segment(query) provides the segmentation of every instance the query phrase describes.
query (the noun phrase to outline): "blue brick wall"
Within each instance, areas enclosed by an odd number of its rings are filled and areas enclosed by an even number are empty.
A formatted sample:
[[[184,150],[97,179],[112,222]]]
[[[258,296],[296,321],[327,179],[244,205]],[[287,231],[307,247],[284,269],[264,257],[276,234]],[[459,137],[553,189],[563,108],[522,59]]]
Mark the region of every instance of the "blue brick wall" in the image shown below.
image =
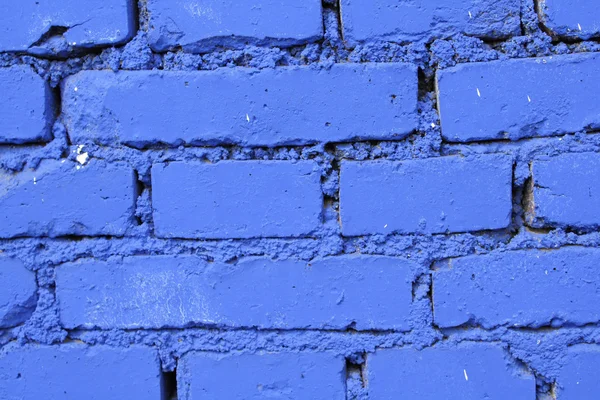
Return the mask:
[[[158,400],[227,399],[489,399],[558,400],[598,398],[600,350],[600,185],[597,178],[600,168],[600,21],[594,0],[427,0],[262,0],[246,1],[27,0],[0,6],[0,322],[0,399],[145,399]]]

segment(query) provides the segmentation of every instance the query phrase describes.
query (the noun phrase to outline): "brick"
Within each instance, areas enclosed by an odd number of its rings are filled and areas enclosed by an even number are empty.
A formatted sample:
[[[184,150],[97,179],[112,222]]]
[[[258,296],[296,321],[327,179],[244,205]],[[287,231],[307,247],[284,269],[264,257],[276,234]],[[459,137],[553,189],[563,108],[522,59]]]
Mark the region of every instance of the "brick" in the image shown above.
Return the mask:
[[[600,227],[600,183],[597,178],[600,173],[600,155],[596,153],[581,153],[577,154],[563,154],[556,157],[535,160],[531,162],[532,179],[528,199],[527,221],[529,225],[539,228],[550,226],[563,228],[572,227],[592,229]]]
[[[152,186],[153,212],[156,235],[165,238],[213,238],[296,237],[309,235],[319,227],[321,222],[322,196],[320,185],[320,171],[313,161],[290,162],[286,161],[222,161],[216,164],[176,162],[165,164],[155,164],[152,168]]]
[[[161,389],[160,366],[156,350],[133,345],[127,348],[113,348],[101,345],[90,347],[79,344],[64,344],[57,346],[30,345],[25,347],[7,346],[0,351],[0,398],[5,399],[34,400],[45,399],[86,400],[127,400],[131,399],[150,400],[161,400]]]
[[[4,2],[0,15],[0,51],[28,52],[36,54],[47,55],[57,54],[64,55],[74,49],[78,50],[123,43],[132,38],[137,28],[134,0],[87,0],[83,2],[72,0],[40,1],[25,0],[17,2]]]
[[[123,236],[132,221],[135,204],[136,179],[132,169],[121,163],[108,164],[99,160],[93,160],[84,166],[70,162],[47,160],[42,162],[36,170],[26,170],[15,175],[0,173],[0,238],[10,238],[24,236],[42,236],[83,235],[87,236],[102,235]]]
[[[247,259],[236,264],[210,263],[194,256],[137,256],[118,261],[83,260],[59,266],[56,273],[56,295],[59,303],[61,324],[66,328],[136,329],[141,328],[180,328],[194,326],[239,327],[273,329],[344,329],[352,327],[358,330],[410,330],[409,317],[411,305],[411,284],[415,267],[414,263],[381,256],[349,256],[328,258],[307,263],[299,261],[271,261],[261,258]]]
[[[600,279],[597,273],[597,266],[600,259],[600,252],[597,248],[566,247],[558,250],[530,250],[478,255],[449,260],[433,273],[434,322],[441,327],[452,327],[468,324],[481,326],[486,329],[498,326],[533,327],[571,325],[579,326],[600,321]]]
[[[417,128],[417,70],[408,64],[389,63],[385,64],[337,64],[326,70],[309,67],[283,67],[275,69],[227,68],[210,71],[177,72],[137,71],[115,73],[108,71],[86,71],[67,78],[63,88],[63,116],[73,143],[93,141],[103,144],[119,142],[138,147],[162,144],[177,146],[181,144],[226,144],[235,143],[251,146],[301,145],[319,142],[345,141],[353,138],[370,139],[401,139]]]
[[[529,372],[522,370],[511,361],[507,353],[498,345],[465,342],[451,348],[438,346],[417,350],[411,348],[380,350],[369,356],[367,363],[369,400],[404,399],[436,400],[442,398],[446,400],[471,400],[482,399],[497,400],[501,399],[528,400],[536,399],[535,377]]]
[[[437,233],[470,231],[505,228],[510,223],[512,203],[511,197],[512,163],[507,155],[486,155],[471,159],[455,156],[399,162],[389,161],[343,162],[341,167],[340,184],[340,207],[343,236],[359,236],[367,234],[410,233]]]
[[[344,359],[326,352],[316,353],[283,353],[227,354],[191,352],[187,354],[180,360],[177,371],[179,388],[178,393],[183,399],[201,398],[220,399],[264,399],[268,398],[285,399],[342,400],[346,399],[345,382],[345,366]],[[233,385],[232,377],[236,377]]]
[[[51,140],[51,127],[54,120],[54,103],[52,91],[47,83],[28,66],[14,66],[9,68],[0,68],[0,80],[2,87],[2,94],[0,98],[0,143],[19,144]]]
[[[534,59],[519,59],[463,64],[437,72],[438,103],[443,137],[448,141],[461,142],[507,139],[516,140],[528,137],[555,135],[600,128],[600,110],[596,105],[596,94],[600,89],[600,82],[597,78],[597,72],[600,68],[600,56],[593,54],[578,54]]]
[[[540,20],[546,31],[562,39],[579,39],[588,40],[600,37],[600,17],[597,11],[598,3],[594,0],[544,0],[539,2],[538,13]]]
[[[321,0],[306,0],[299,2],[292,0],[262,0],[250,2],[237,2],[230,0],[205,0],[201,2],[174,2],[170,0],[148,0],[148,8],[150,19],[149,39],[151,47],[156,51],[164,51],[180,46],[186,51],[198,53],[213,51],[218,48],[241,48],[248,44],[264,46],[293,46],[313,42],[323,37],[323,25]]]
[[[596,399],[600,390],[600,374],[598,367],[600,360],[600,347],[596,345],[580,344],[568,347],[564,365],[562,365],[557,381],[557,398],[562,399]]]
[[[457,34],[464,34],[470,36],[499,39],[520,34],[520,0],[503,0],[492,2],[484,0],[440,0],[413,2],[398,0],[341,0],[341,10],[344,38],[351,46],[358,42],[380,40],[399,42],[410,42],[448,37]]]
[[[6,328],[13,327],[25,322],[30,317],[36,306],[37,302],[37,286],[35,276],[33,272],[25,268],[21,262],[13,258],[5,257],[0,257],[0,282],[2,282],[2,290],[0,290],[0,328]]]

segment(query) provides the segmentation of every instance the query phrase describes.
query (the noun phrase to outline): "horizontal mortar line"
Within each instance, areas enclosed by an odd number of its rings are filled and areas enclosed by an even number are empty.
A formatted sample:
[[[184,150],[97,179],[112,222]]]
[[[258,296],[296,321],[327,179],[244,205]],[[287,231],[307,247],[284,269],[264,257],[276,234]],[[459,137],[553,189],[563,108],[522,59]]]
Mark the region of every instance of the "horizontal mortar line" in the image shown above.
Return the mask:
[[[483,140],[464,142],[453,142],[442,138],[442,146],[453,147],[483,146],[490,145],[518,145],[524,143],[543,141],[549,141],[552,139],[569,137],[570,136],[574,136],[579,132],[572,132],[568,133],[561,133],[552,135],[548,135],[528,137],[513,140],[506,138],[497,138],[489,140]],[[592,129],[588,130],[582,130],[587,135],[594,135],[600,133],[600,129]]]

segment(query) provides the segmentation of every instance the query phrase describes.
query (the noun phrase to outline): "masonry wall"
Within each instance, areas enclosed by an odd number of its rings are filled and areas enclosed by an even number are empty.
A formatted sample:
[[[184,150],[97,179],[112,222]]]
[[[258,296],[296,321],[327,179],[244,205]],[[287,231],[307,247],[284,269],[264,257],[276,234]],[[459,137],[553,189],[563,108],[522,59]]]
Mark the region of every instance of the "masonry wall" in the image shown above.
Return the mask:
[[[600,15],[593,0],[441,0],[417,2],[394,0],[256,0],[252,1],[60,0],[0,4],[0,399],[348,399],[597,399],[600,395],[600,180]]]

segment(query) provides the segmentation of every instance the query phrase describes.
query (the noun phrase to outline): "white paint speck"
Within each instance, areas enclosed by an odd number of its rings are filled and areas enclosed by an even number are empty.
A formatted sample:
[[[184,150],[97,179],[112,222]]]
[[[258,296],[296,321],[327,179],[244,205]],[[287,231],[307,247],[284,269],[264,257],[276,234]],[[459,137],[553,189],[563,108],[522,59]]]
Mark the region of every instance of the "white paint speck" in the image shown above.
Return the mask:
[[[481,93],[479,89],[480,88],[476,88],[477,93],[479,97],[481,97]]]
[[[82,153],[76,156],[76,160],[82,165],[85,165],[89,159],[89,157],[88,153]]]
[[[466,369],[463,370],[464,374],[465,380],[468,381],[468,377]]]
[[[435,123],[431,123],[431,127],[434,128],[436,127],[436,124]]]
[[[246,118],[247,122],[250,122],[250,119],[249,114],[246,114]]]
[[[79,165],[77,165],[76,168],[78,170],[82,167]]]
[[[35,176],[33,179],[33,184],[36,185],[37,184],[37,180]]]
[[[472,18],[472,14],[470,10],[469,12],[468,10],[469,18]]]
[[[541,341],[541,340],[538,339],[537,341],[537,345],[540,345]]]
[[[388,224],[386,224],[385,223],[384,228],[387,228],[388,226]]]
[[[582,30],[582,28],[580,24],[578,22],[578,27],[581,32]]]
[[[526,97],[528,98],[528,102],[531,102],[532,101],[529,95]]]
[[[76,93],[78,91],[78,87],[75,87],[74,90]]]

